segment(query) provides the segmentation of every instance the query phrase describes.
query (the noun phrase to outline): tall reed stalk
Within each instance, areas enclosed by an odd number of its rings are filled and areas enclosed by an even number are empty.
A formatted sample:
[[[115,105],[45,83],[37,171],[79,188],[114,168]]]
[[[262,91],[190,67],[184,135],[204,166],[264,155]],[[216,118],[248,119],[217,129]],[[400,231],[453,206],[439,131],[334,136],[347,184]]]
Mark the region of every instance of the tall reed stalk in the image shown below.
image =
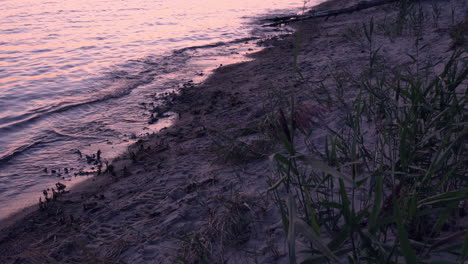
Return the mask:
[[[278,110],[272,126],[283,149],[270,157],[276,171],[269,190],[274,198],[280,211],[287,240],[290,263],[339,263],[429,263],[433,254],[446,254],[461,264],[468,259],[468,232],[450,230],[449,223],[460,221],[464,213],[462,208],[468,200],[468,188],[466,139],[468,132],[466,125],[466,106],[468,97],[464,88],[468,74],[466,54],[460,49],[456,49],[446,61],[443,70],[437,74],[433,71],[420,71],[421,65],[419,54],[420,48],[418,39],[413,64],[398,72],[381,71],[373,75],[379,49],[375,49],[373,37],[374,29],[374,18],[367,24],[363,24],[363,31],[369,45],[369,69],[362,70],[372,74],[361,74],[359,79],[352,80],[360,89],[345,120],[346,126],[339,130],[327,127],[328,132],[323,147],[311,146],[308,152],[300,152],[298,139],[302,133],[309,133],[297,128],[295,90],[291,87],[289,105]],[[417,39],[423,34],[425,17],[422,8],[406,1],[401,1],[400,16],[417,15],[412,18],[420,24],[415,26]],[[377,132],[374,137],[365,137],[364,130],[367,125],[364,116],[371,120]],[[299,50],[297,40],[294,55],[294,72],[303,80],[297,66]],[[300,40],[301,30],[296,35]],[[324,157],[317,161],[314,157]]]

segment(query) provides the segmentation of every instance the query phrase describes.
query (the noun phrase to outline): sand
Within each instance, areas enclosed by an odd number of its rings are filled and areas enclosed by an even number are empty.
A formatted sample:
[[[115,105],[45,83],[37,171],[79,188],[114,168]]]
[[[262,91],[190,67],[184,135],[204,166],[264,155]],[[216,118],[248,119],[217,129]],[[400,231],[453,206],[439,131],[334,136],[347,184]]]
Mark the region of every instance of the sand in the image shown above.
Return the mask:
[[[301,26],[298,66],[305,79],[299,79],[292,69],[296,35],[263,41],[268,47],[253,55],[253,61],[220,67],[201,85],[187,85],[178,94],[167,98],[166,110],[177,113],[179,117],[174,125],[133,145],[129,151],[114,161],[112,173],[97,176],[48,204],[47,210],[33,210],[5,224],[0,236],[0,263],[184,263],[287,263],[287,252],[282,224],[277,208],[268,192],[267,179],[275,172],[268,157],[278,150],[277,143],[269,141],[260,128],[276,103],[273,94],[282,94],[294,85],[299,104],[313,101],[312,93],[322,81],[333,95],[337,97],[331,74],[346,70],[358,76],[368,62],[368,55],[358,43],[344,36],[348,29],[369,21],[372,16],[376,20],[396,14],[390,7],[384,6],[332,18],[306,21]],[[422,42],[429,45],[420,56],[446,59],[451,53],[452,41],[448,34],[449,16],[443,13],[436,29],[428,31]],[[377,42],[387,63],[396,65],[411,59],[405,54],[414,50],[414,40],[410,35],[393,40],[377,33]],[[332,127],[340,127],[347,111],[346,107],[330,106],[321,120]],[[344,83],[342,98],[346,105],[356,96],[357,88],[351,83]],[[323,142],[326,130],[316,126],[309,139],[315,142]],[[457,1],[457,18],[462,19],[466,14],[466,1]],[[331,1],[325,8],[339,7],[344,1]],[[437,1],[444,5],[448,1]]]

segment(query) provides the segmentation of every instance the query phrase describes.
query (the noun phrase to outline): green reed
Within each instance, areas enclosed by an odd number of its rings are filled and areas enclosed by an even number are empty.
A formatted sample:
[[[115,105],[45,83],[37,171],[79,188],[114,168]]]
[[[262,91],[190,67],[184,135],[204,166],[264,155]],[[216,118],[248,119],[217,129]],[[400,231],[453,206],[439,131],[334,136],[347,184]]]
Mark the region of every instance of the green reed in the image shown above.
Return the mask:
[[[308,144],[308,151],[299,150],[299,135],[306,132],[299,128],[295,113],[295,92],[290,92],[290,105],[279,107],[269,121],[272,133],[283,149],[270,157],[277,173],[269,179],[270,191],[280,210],[287,240],[290,263],[338,263],[431,263],[431,257],[438,254],[447,254],[458,263],[462,263],[468,259],[468,231],[450,231],[450,223],[459,221],[464,213],[462,208],[468,199],[468,178],[466,171],[467,154],[465,141],[468,131],[466,124],[466,105],[468,97],[464,88],[468,74],[466,55],[461,49],[455,49],[439,74],[429,70],[421,71],[421,59],[418,54],[422,47],[417,43],[413,63],[408,67],[401,67],[399,72],[385,70],[383,66],[377,74],[362,74],[352,81],[361,88],[345,119],[345,127],[340,129],[327,127],[328,134],[322,147]],[[421,8],[408,1],[401,1],[399,19],[412,21],[418,25],[412,25],[416,38],[420,37],[424,29],[426,18]],[[362,71],[371,72],[378,62],[375,58],[378,52],[373,43],[374,19],[362,26],[369,48],[369,68]],[[365,134],[371,129],[377,131],[373,137]],[[316,91],[330,89],[322,84]],[[339,78],[335,78],[337,87],[341,86]],[[328,105],[333,100],[328,94]],[[338,100],[332,103],[343,105]]]

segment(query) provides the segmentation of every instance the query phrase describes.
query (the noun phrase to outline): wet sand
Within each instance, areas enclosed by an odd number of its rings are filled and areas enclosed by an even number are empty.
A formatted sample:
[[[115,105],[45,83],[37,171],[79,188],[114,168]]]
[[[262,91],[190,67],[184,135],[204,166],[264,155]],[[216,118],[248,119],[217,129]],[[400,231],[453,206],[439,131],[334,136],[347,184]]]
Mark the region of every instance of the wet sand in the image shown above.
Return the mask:
[[[368,55],[359,45],[344,36],[348,29],[369,21],[372,16],[376,20],[396,13],[388,5],[326,19],[304,21],[299,28],[300,42],[298,67],[304,78],[298,78],[293,69],[294,50],[297,34],[281,39],[272,39],[264,42],[269,47],[253,55],[253,61],[220,67],[201,85],[186,84],[179,94],[167,97],[166,110],[177,113],[178,119],[174,125],[133,145],[128,152],[115,160],[104,175],[97,176],[48,204],[46,211],[33,210],[4,226],[0,236],[0,263],[176,263],[181,262],[196,263],[206,257],[213,263],[287,263],[287,250],[279,212],[268,192],[267,178],[275,171],[267,158],[278,149],[277,143],[265,138],[262,126],[277,102],[275,98],[278,94],[286,96],[289,88],[295,87],[298,105],[313,100],[312,94],[320,81],[335,94],[331,73],[346,70],[357,76],[368,64]],[[438,26],[443,30],[431,30],[424,38],[428,46],[420,56],[445,58],[450,56],[452,41],[445,29],[450,22],[442,15]],[[376,40],[388,64],[398,65],[410,59],[404,54],[414,49],[413,38],[402,36],[395,42],[377,33]],[[330,106],[323,121],[333,127],[340,127],[348,110],[344,107]],[[353,83],[346,83],[342,100],[349,103],[356,97],[357,89]],[[327,130],[316,126],[309,139],[318,142],[324,140]],[[326,8],[339,7],[344,1],[333,1]],[[462,16],[466,6],[460,1],[458,15]]]

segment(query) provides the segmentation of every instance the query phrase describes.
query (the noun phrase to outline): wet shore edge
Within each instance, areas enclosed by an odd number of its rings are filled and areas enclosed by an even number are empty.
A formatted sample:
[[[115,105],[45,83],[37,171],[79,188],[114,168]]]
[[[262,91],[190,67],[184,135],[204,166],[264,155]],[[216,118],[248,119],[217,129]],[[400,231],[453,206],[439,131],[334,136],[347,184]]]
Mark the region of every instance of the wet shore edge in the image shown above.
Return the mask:
[[[67,189],[66,196],[73,196],[82,195],[82,193],[86,193],[90,195],[94,193],[98,193],[102,187],[108,184],[111,184],[111,179],[109,178],[109,174],[99,176],[95,175],[89,179],[83,181],[74,185],[71,189]],[[17,212],[7,217],[0,220],[0,230],[6,229],[16,223],[26,218],[39,210],[38,204],[34,204],[21,209]],[[324,10],[336,8],[345,3],[349,4],[349,1],[339,0],[329,0],[313,7],[316,10]],[[172,97],[166,98],[162,105],[159,107],[167,112],[171,112],[174,108],[178,108],[173,104],[184,104],[184,102],[179,102],[173,97],[178,95],[176,94],[171,94]],[[264,55],[259,55],[251,54],[246,56],[258,59],[257,57],[266,56]],[[190,83],[184,87],[191,87],[191,89],[199,89],[197,84],[196,88]],[[173,124],[171,129],[176,129],[174,128],[180,125],[177,121]],[[126,154],[122,154],[114,159],[116,160],[120,159]],[[186,113],[178,113],[179,116],[189,114],[188,110]],[[275,42],[269,41],[268,45],[275,45]],[[225,65],[224,67],[228,66],[232,67],[236,67],[236,64],[232,65]],[[160,131],[161,137],[165,132]],[[181,52],[180,49],[174,52]],[[192,48],[186,48],[181,51],[188,49]],[[212,74],[216,74],[215,70]],[[139,143],[135,143],[134,146],[138,144]],[[112,164],[113,160],[109,163]],[[269,19],[264,17],[263,19]]]

